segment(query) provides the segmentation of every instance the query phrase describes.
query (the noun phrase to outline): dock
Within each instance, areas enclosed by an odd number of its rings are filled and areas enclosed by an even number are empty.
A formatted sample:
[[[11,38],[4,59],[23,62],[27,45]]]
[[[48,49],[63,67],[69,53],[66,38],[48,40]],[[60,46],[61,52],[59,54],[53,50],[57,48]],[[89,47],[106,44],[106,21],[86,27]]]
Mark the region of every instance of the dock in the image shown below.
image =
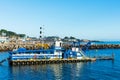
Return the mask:
[[[66,63],[70,63],[83,62],[89,62],[96,61],[96,58],[85,58],[83,59],[50,59],[46,60],[48,59],[44,60],[46,59],[40,60],[16,60],[10,61],[10,65],[14,66],[21,65],[34,65],[47,64],[53,64]]]

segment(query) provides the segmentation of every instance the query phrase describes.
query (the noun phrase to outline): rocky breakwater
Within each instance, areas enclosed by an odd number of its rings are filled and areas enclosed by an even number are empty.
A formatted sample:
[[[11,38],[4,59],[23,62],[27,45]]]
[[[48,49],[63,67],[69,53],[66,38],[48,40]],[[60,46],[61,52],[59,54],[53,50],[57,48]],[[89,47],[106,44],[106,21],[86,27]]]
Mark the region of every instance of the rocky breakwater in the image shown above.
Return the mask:
[[[42,48],[46,49],[49,48],[49,45],[47,44],[36,43],[32,43],[28,42],[29,43],[0,43],[0,52],[7,51],[12,51],[14,49],[22,48],[26,48],[28,50],[38,49]]]
[[[29,50],[38,49],[42,48],[47,49],[50,47],[48,44],[43,44],[35,42],[36,43],[31,42],[33,43],[27,42],[29,43],[3,43],[5,44],[1,43],[0,44],[0,52],[7,51],[12,51],[13,49],[24,48],[28,49]],[[113,49],[111,48],[115,49],[119,49],[120,48],[120,44],[108,44],[102,45],[103,44],[99,45],[92,45],[91,44],[90,49],[110,49],[108,48]],[[68,45],[64,45],[63,48],[68,49],[72,47],[73,46]],[[84,45],[79,46],[82,48]]]
[[[100,45],[92,45],[88,48],[91,49],[120,49],[120,44],[103,44],[105,45],[102,44]],[[63,46],[65,49],[69,49],[73,47],[70,45],[65,45]],[[80,48],[84,47],[86,45],[80,45]]]
[[[110,49],[108,48],[113,49],[119,49],[120,48],[120,44],[107,44],[101,45],[103,44],[99,45],[91,45],[90,49],[108,49],[106,48]]]

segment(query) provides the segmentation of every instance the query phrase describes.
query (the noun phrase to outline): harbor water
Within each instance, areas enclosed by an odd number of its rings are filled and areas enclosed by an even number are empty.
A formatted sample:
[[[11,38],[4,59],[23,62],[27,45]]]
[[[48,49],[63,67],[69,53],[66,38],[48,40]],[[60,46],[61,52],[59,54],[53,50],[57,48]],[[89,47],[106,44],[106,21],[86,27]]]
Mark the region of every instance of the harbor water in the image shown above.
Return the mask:
[[[88,56],[107,55],[111,55],[113,52],[115,55],[115,60],[98,60],[94,62],[90,62],[68,63],[52,64],[34,65],[16,66],[9,66],[7,61],[0,65],[0,80],[119,80],[120,78],[120,49],[100,49],[98,50],[90,50],[85,54]],[[9,56],[7,52],[3,52],[1,53],[0,54],[0,60],[1,60],[8,57]]]
[[[100,42],[92,42],[93,44],[100,45],[116,45],[120,44],[120,41],[102,41]]]

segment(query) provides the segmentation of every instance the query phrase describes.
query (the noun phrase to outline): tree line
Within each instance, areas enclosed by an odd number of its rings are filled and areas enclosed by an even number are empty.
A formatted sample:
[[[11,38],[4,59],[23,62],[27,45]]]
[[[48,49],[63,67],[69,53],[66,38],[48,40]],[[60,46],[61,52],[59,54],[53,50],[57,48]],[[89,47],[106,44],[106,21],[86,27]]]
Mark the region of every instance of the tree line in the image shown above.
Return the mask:
[[[18,34],[14,32],[5,30],[6,29],[1,29],[0,32],[0,36],[13,37],[21,37],[22,38],[26,36],[25,34]]]

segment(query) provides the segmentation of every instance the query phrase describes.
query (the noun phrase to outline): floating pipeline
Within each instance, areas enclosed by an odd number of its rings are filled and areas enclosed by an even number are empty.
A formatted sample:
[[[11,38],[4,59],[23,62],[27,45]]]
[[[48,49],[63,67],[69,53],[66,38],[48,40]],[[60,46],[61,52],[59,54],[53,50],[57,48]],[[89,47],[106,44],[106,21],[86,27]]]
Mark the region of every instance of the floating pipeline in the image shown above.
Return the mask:
[[[19,44],[21,45],[17,44],[12,44],[8,45],[4,44],[5,45],[0,45],[0,52],[7,51],[13,51],[11,50],[16,49],[22,47],[27,49],[28,50],[39,49],[42,47],[38,46],[34,45],[36,44]],[[89,49],[120,49],[120,45],[118,44],[110,44],[106,45],[91,45]],[[63,47],[64,49],[68,49],[72,47],[73,46],[64,45]],[[83,46],[84,45],[80,45],[81,49]]]

